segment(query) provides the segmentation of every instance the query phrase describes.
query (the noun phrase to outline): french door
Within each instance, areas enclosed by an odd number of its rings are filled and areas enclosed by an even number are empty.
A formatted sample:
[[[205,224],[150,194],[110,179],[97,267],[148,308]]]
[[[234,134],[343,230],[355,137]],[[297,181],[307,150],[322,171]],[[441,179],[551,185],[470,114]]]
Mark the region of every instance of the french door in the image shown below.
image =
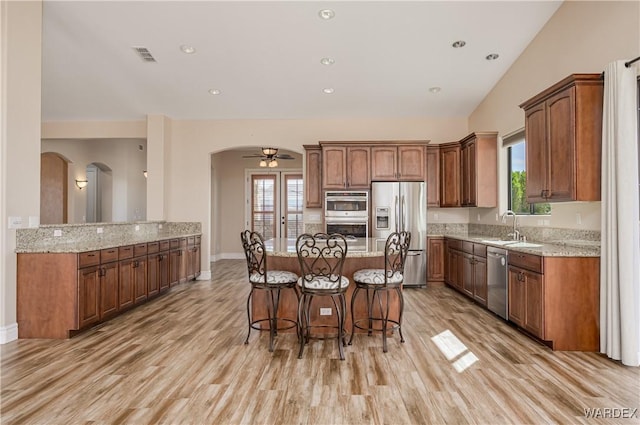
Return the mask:
[[[248,179],[249,186],[247,203],[249,207],[247,227],[262,234],[265,240],[272,238],[296,238],[303,230],[303,178],[300,172],[283,172],[261,173],[257,172],[249,174]]]

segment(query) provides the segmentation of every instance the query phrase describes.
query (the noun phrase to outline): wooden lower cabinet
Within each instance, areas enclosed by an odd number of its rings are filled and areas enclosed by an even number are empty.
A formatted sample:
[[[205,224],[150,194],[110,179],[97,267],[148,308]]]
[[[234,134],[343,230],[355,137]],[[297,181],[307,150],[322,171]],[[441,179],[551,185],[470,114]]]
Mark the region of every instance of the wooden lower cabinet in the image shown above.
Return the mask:
[[[100,278],[99,274],[100,270],[100,266],[90,266],[92,267],[83,268],[78,271],[78,319],[79,327],[83,328],[89,325],[96,323],[100,320],[100,307],[99,303],[100,297]]]
[[[428,258],[427,269],[427,279],[428,283],[443,282],[445,277],[445,242],[443,237],[427,237],[427,254]]]
[[[180,282],[180,270],[182,262],[182,253],[180,249],[172,249],[169,254],[169,259],[170,267],[169,265],[170,274],[169,283],[171,287],[178,285]]]
[[[543,275],[529,271],[516,267],[510,266],[508,271],[509,309],[509,320],[521,327],[540,339],[544,339],[543,324]]]
[[[102,264],[100,268],[100,321],[115,315],[119,311],[118,298],[118,263],[114,261],[113,262]]]
[[[133,284],[134,292],[134,304],[138,304],[146,301],[147,297],[147,264],[148,266],[147,255],[140,257],[136,257],[133,261],[133,276],[134,280]]]
[[[134,281],[135,277],[134,262],[133,258],[119,261],[119,299],[118,303],[120,311],[131,307],[134,305]]]
[[[487,261],[486,257],[474,256],[474,299],[485,307],[487,304]]]

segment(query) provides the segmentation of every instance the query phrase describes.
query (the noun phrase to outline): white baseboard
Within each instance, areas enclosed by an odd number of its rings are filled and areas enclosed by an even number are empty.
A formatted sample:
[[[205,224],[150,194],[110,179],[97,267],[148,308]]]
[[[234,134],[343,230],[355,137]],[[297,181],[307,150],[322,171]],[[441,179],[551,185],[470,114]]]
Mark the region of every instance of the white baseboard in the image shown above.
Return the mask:
[[[201,271],[199,276],[198,276],[197,280],[210,280],[211,278],[211,271],[209,270],[205,270],[207,271]]]
[[[245,259],[245,257],[244,253],[222,253],[214,255],[213,254],[210,258],[211,263],[212,262],[216,262],[220,260],[231,259]]]
[[[17,322],[6,326],[0,327],[0,344],[4,344],[18,339],[18,327]]]

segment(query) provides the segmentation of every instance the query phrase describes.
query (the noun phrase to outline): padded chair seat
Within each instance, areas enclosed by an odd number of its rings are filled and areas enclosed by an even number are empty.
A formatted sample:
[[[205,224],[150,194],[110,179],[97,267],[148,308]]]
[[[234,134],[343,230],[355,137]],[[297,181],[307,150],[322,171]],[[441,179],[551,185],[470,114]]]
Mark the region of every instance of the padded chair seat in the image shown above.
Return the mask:
[[[349,286],[349,279],[342,275],[339,283],[336,275],[332,275],[330,280],[328,277],[319,276],[315,276],[312,280],[304,282],[304,287],[311,289],[326,289],[328,290],[341,288],[345,288]],[[302,289],[303,283],[303,279],[302,277],[298,279],[298,284]]]
[[[379,284],[381,285],[385,283],[385,269],[363,269],[355,272],[353,278],[356,283],[372,284],[374,285]],[[403,274],[397,271],[390,277],[388,277],[387,282],[389,284],[399,284],[403,282]]]
[[[275,270],[269,270],[266,275],[267,275],[267,284],[281,284],[294,283],[298,281],[298,277],[295,273],[287,271]],[[249,277],[250,283],[264,283],[264,277],[258,273],[254,273]]]

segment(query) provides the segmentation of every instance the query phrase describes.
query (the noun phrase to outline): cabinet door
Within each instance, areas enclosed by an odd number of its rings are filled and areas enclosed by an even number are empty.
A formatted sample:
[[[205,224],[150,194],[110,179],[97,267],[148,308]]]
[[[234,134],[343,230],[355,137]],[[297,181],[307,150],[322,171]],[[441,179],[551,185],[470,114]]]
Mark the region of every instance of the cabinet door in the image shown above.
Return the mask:
[[[147,295],[149,298],[154,296],[158,294],[160,289],[160,259],[163,254],[157,253],[159,254],[152,254],[148,256],[147,284]]]
[[[546,202],[545,193],[547,182],[547,152],[546,117],[544,102],[527,110],[525,114],[526,144],[526,197],[529,202]]]
[[[449,247],[446,254],[445,269],[445,282],[453,286],[457,286],[457,280],[458,282],[457,273],[457,252]]]
[[[427,191],[427,207],[440,207],[440,148],[437,146],[428,146],[426,155]]]
[[[398,170],[398,180],[405,181],[425,181],[425,165],[424,146],[418,145],[408,145],[406,146],[397,146]]]
[[[167,290],[170,286],[170,265],[169,252],[168,251],[164,252],[161,252],[158,259],[159,263],[159,290],[162,291]]]
[[[543,295],[544,291],[543,284],[543,275],[538,273],[530,272],[525,272],[524,274],[526,286],[525,287],[526,295],[525,293],[526,304],[524,328],[539,338],[544,339],[544,330],[543,313],[544,309],[543,300]]]
[[[444,239],[440,238],[428,238],[428,245],[427,249],[428,261],[428,281],[431,282],[443,281],[445,276],[444,263],[445,263],[444,258]]]
[[[307,208],[323,208],[322,201],[322,152],[320,147],[305,147],[306,164],[305,177],[305,204]]]
[[[99,321],[99,297],[100,287],[99,266],[83,268],[78,270],[78,323],[81,328]]]
[[[195,263],[194,270],[195,278],[199,277],[201,273],[201,244],[197,243],[194,248],[194,255]]]
[[[104,319],[118,313],[118,265],[117,261],[101,265],[100,290],[100,318]]]
[[[488,305],[487,304],[487,263],[486,258],[474,256],[474,299],[484,306]]]
[[[393,146],[375,146],[371,148],[371,181],[396,181],[398,175],[397,162],[397,147]]]
[[[575,171],[575,99],[575,87],[571,87],[546,100],[547,113],[548,145],[549,150],[547,157],[549,171],[547,189],[549,190],[548,197],[550,201],[563,201],[575,199],[576,190]]]
[[[119,309],[122,310],[133,306],[134,302],[134,259],[127,259],[119,262],[119,287],[118,291],[119,301]]]
[[[180,249],[175,249],[170,251],[169,255],[170,269],[170,276],[169,280],[170,286],[174,286],[180,283],[180,278],[181,253]]]
[[[143,302],[147,299],[147,256],[142,257],[135,257],[133,267],[134,269],[134,303],[137,304]]]
[[[464,254],[461,256],[462,268],[462,290],[467,296],[473,297],[474,285],[473,279],[474,275],[473,266],[473,256],[468,254]]]
[[[526,296],[524,271],[514,267],[509,267],[508,276],[508,319],[516,324],[524,327],[526,311]]]
[[[370,170],[370,147],[356,147],[352,146],[347,148],[346,164],[347,170],[347,187],[351,189],[368,189],[371,181]]]
[[[323,180],[323,189],[344,189],[346,186],[346,147],[336,146],[329,146],[327,147],[322,147]]]
[[[460,207],[460,147],[459,146],[443,147],[441,150],[441,192],[440,202],[442,207]]]
[[[462,206],[476,206],[476,177],[477,173],[476,166],[476,142],[470,142],[461,148],[461,178]]]

